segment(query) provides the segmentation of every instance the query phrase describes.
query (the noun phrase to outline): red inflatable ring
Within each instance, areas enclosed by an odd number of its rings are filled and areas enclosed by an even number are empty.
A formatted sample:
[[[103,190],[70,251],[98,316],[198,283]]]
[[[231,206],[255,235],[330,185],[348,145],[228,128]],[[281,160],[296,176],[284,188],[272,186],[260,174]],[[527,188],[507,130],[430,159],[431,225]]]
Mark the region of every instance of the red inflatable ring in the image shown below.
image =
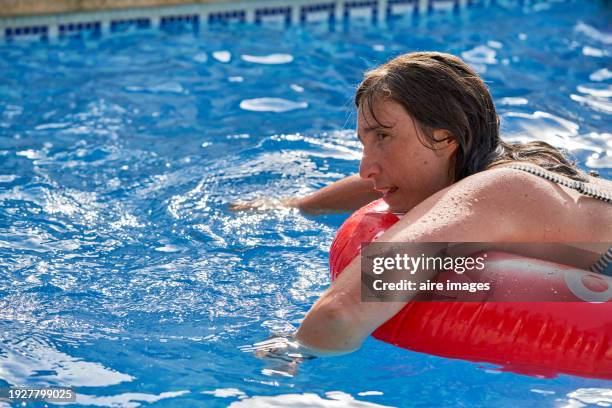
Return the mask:
[[[558,301],[533,302],[500,301],[490,297],[485,301],[412,301],[393,317],[371,334],[379,340],[404,348],[450,358],[456,358],[501,365],[501,369],[525,374],[551,377],[561,373],[612,380],[612,278],[563,265],[501,252],[489,252],[486,274],[511,277],[517,286],[532,289],[545,274],[549,285],[552,278],[559,297]],[[352,214],[339,229],[330,251],[330,269],[333,281],[360,252],[361,244],[374,240],[400,219],[389,211],[384,201],[378,199]]]

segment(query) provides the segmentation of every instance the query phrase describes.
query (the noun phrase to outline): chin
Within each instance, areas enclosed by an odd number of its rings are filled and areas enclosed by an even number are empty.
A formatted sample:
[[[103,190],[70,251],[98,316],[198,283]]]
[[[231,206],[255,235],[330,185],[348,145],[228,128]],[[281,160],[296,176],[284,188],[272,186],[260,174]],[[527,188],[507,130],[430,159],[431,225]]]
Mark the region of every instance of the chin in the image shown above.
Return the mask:
[[[398,213],[404,213],[408,212],[409,208],[401,197],[394,194],[390,194],[392,195],[383,197],[383,201],[388,205],[391,212]]]

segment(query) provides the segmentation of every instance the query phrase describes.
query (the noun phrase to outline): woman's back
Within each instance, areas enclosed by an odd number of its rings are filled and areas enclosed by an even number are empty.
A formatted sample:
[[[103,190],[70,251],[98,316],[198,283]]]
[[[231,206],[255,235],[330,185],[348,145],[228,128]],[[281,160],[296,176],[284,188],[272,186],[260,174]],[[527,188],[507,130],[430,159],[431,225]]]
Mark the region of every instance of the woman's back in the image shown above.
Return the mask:
[[[527,163],[513,162],[498,167],[509,167],[527,173],[538,188],[530,191],[525,191],[526,195],[536,193],[540,194],[539,200],[533,202],[533,206],[542,206],[550,211],[550,219],[555,225],[542,225],[543,233],[547,234],[547,239],[553,243],[556,236],[560,241],[589,242],[612,242],[612,181],[586,175],[587,183],[577,182],[569,178]],[[576,184],[583,184],[589,193],[586,193],[575,187]],[[573,189],[567,185],[574,185]]]

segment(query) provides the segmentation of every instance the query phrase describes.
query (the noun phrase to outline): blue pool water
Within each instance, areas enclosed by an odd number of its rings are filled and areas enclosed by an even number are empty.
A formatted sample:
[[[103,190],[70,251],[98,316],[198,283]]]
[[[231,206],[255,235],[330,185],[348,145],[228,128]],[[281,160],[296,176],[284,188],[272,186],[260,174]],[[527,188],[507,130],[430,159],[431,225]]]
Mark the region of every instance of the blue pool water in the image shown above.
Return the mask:
[[[456,53],[479,70],[493,91],[507,140],[541,139],[568,149],[583,169],[596,170],[609,179],[612,174],[612,60],[611,8],[601,1],[561,3],[551,1],[523,7],[473,8],[458,16],[440,14],[413,20],[405,18],[380,27],[368,24],[282,28],[261,26],[203,27],[199,34],[154,32],[62,42],[0,44],[0,385],[60,385],[77,387],[79,404],[99,406],[237,406],[422,407],[611,406],[612,384],[606,381],[561,375],[551,380],[498,371],[494,366],[413,353],[371,339],[355,354],[307,361],[295,368],[279,361],[263,361],[239,348],[296,328],[311,304],[328,285],[327,252],[335,231],[347,215],[309,217],[292,210],[231,214],[228,203],[260,195],[276,197],[306,193],[356,171],[360,154],[351,95],[364,70],[400,53],[416,50],[437,50]]]

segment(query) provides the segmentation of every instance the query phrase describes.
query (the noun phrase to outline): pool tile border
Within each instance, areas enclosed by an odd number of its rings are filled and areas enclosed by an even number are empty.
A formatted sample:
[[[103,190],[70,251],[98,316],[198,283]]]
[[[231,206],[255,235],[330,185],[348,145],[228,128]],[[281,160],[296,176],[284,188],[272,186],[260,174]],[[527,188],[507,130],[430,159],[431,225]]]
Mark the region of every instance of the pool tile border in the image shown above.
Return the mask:
[[[507,6],[519,6],[533,0],[296,0],[289,2],[285,0],[246,0],[234,2],[190,4],[149,8],[118,9],[92,12],[21,17],[0,18],[0,41],[60,39],[70,37],[87,37],[117,34],[139,30],[158,30],[167,32],[184,31],[197,31],[202,24],[228,24],[239,23],[272,24],[285,26],[301,24],[316,24],[341,22],[348,23],[359,20],[376,23],[408,15],[415,16],[441,12],[458,13],[465,7],[498,5]]]

